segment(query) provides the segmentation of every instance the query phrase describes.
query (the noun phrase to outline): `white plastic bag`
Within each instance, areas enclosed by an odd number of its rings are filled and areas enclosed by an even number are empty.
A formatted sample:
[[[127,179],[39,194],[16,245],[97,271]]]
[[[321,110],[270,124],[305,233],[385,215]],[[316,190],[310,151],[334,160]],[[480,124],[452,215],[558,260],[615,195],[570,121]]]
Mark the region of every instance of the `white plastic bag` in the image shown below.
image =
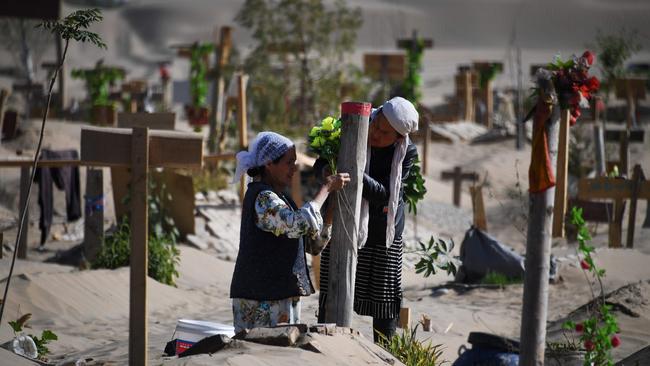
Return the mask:
[[[21,335],[13,339],[12,344],[12,351],[17,354],[25,356],[31,358],[37,358],[38,354],[36,345],[34,341],[31,337],[25,335]]]

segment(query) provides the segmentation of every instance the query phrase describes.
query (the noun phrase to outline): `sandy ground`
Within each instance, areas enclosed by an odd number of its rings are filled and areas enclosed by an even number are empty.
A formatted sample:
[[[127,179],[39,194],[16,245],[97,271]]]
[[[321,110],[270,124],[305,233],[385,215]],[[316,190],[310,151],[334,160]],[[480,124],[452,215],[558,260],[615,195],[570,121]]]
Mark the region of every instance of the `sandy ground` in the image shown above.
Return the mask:
[[[54,360],[88,358],[124,364],[127,360],[128,340],[128,269],[83,271],[70,267],[40,262],[57,251],[72,247],[76,242],[55,241],[48,244],[48,253],[34,251],[39,235],[37,227],[38,207],[32,198],[29,261],[18,261],[7,302],[6,319],[16,318],[21,314],[32,313],[32,330],[53,329],[60,338],[51,347]],[[485,193],[489,233],[521,253],[525,252],[525,224],[521,215],[527,212],[516,184],[520,181],[524,201],[529,148],[517,152],[511,140],[502,143],[481,145],[458,144],[432,144],[429,157],[428,193],[417,218],[409,217],[406,235],[408,241],[425,240],[433,234],[454,238],[458,248],[471,221],[471,203],[468,194],[463,193],[460,209],[451,205],[451,184],[438,179],[440,172],[456,165],[488,176],[489,188]],[[453,279],[443,273],[425,279],[407,267],[404,274],[404,306],[411,308],[413,323],[424,313],[432,318],[433,332],[418,332],[418,338],[442,345],[444,358],[453,361],[471,331],[483,331],[516,338],[519,334],[523,285],[512,285],[497,289],[481,288],[469,290],[433,289]],[[228,323],[232,321],[228,289],[234,263],[218,259],[211,253],[183,246],[178,287],[170,287],[149,279],[149,353],[152,360],[172,364],[182,364],[162,358],[162,349],[172,335],[176,320],[182,318],[199,319]],[[606,249],[607,231],[605,226],[598,227],[594,242],[600,248],[596,255],[597,264],[608,270],[605,285],[607,293],[630,283],[641,283],[641,298],[650,299],[647,283],[650,279],[650,230],[639,228],[645,216],[645,204],[640,202],[635,249]],[[550,286],[548,319],[552,322],[563,318],[590,299],[590,292],[575,255],[575,243],[554,239],[553,252],[559,259],[561,281]],[[622,336],[624,346],[619,351],[619,356],[632,353],[650,342],[650,337],[644,324],[650,324],[648,301],[637,304],[636,311],[642,317],[626,321]],[[0,220],[10,227],[17,205],[18,169],[3,169],[0,175],[2,202]],[[280,351],[273,348],[256,348],[237,353],[222,355],[231,364],[247,364],[248,356],[273,364],[287,364],[301,353]],[[79,137],[80,123],[51,122],[46,133],[46,145],[53,148],[74,147]],[[317,294],[304,299],[302,318],[305,323],[316,323]],[[20,139],[2,146],[2,156],[9,156],[17,146],[25,146],[35,140],[35,132],[30,128]],[[644,146],[633,146],[632,162],[650,166],[648,141]],[[367,339],[371,339],[370,318],[354,315],[353,324]],[[0,260],[1,277],[6,281],[10,252],[5,248],[5,259]],[[11,329],[5,324],[0,325],[0,342],[12,339]],[[4,245],[14,244],[15,228],[5,232]],[[216,360],[198,356],[193,364],[209,363]],[[327,347],[351,349],[349,344],[334,344]],[[52,231],[64,232],[63,224],[55,224]],[[62,211],[62,198],[58,197],[54,207]],[[321,359],[323,365],[334,361],[330,359]],[[64,217],[55,217],[55,222],[64,222]],[[112,216],[107,212],[107,225]]]

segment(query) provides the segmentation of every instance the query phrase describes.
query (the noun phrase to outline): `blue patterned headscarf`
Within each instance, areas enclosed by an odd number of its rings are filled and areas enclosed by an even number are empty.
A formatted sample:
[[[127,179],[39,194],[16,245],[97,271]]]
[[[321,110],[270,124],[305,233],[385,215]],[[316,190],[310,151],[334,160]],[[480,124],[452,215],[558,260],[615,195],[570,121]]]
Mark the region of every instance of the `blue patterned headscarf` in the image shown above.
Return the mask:
[[[290,149],[294,146],[293,142],[287,138],[274,132],[266,131],[259,133],[250,145],[248,151],[242,151],[236,154],[237,164],[236,171],[232,183],[239,181],[242,175],[249,169],[262,166],[281,157]]]

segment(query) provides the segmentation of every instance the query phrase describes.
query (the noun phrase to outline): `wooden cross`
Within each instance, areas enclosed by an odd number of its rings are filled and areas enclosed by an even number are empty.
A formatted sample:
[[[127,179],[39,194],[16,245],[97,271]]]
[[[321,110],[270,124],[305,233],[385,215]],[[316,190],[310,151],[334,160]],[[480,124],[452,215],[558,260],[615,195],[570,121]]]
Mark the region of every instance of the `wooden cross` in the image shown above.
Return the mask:
[[[615,84],[616,94],[617,98],[626,100],[627,102],[628,113],[627,118],[627,128],[629,129],[637,126],[636,115],[636,104],[639,99],[645,99],[646,94],[645,85],[647,80],[638,78],[636,79],[626,78],[628,79],[616,79]]]
[[[417,42],[418,42],[417,30],[414,29],[412,32],[412,37],[405,39],[397,39],[397,48],[404,49],[410,49],[414,50],[418,46]],[[424,48],[429,49],[433,48],[434,44],[433,39],[422,39]]]
[[[366,53],[364,56],[364,73],[380,80],[381,80],[384,94],[384,99],[388,99],[389,89],[389,81],[398,82],[403,82],[406,72],[406,56],[403,54],[379,53]]]
[[[578,198],[583,200],[604,199],[609,199],[614,200],[614,218],[610,226],[610,246],[615,247],[621,247],[621,225],[624,200],[631,200],[627,242],[627,247],[631,248],[633,245],[633,241],[636,213],[636,208],[638,199],[643,199],[650,200],[650,181],[644,180],[644,175],[639,164],[634,169],[634,174],[632,180],[603,177],[588,179],[581,179],[578,183]]]
[[[472,172],[462,172],[461,166],[457,166],[451,171],[443,171],[441,174],[441,180],[453,180],[453,203],[455,206],[460,207],[461,197],[461,186],[463,180],[467,180],[475,182],[479,179],[478,173]]]
[[[492,80],[487,79],[485,85],[479,85],[480,89],[479,92],[486,106],[484,115],[483,116],[483,124],[488,128],[492,128],[492,121],[491,117],[493,113],[494,102],[493,99],[493,93]],[[487,72],[493,68],[497,68],[499,70],[503,70],[503,62],[489,62],[481,61],[479,62],[473,62],[473,68],[481,72]]]
[[[147,280],[148,258],[148,210],[147,206],[148,188],[148,167],[197,168],[202,167],[202,153],[203,149],[202,136],[198,134],[163,131],[151,131],[147,128],[136,127],[132,130],[111,128],[96,128],[88,127],[81,130],[81,159],[85,164],[97,166],[130,166],[132,173],[131,217],[130,296],[129,335],[129,365],[147,365]]]
[[[619,162],[607,162],[611,166],[607,167],[609,172],[614,165],[618,165],[620,174],[628,177],[629,171],[630,152],[629,147],[630,143],[644,143],[644,130],[638,129],[628,130],[606,130],[604,136],[605,142],[614,142],[619,144]]]

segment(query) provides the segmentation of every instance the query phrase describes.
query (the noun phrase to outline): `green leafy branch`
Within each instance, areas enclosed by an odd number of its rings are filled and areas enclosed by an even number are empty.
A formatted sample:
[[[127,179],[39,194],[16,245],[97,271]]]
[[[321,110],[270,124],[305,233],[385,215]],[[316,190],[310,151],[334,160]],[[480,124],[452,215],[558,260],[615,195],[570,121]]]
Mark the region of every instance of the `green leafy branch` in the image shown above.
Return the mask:
[[[458,267],[458,262],[451,254],[452,251],[455,245],[451,239],[449,241],[431,236],[427,244],[420,242],[419,245],[420,249],[413,252],[421,255],[420,261],[415,265],[416,273],[423,273],[424,277],[428,277],[440,270],[446,271],[450,275],[456,275]]]
[[[418,158],[414,162],[404,183],[404,197],[408,206],[408,212],[417,215],[417,203],[422,200],[427,192],[425,185],[425,180],[421,173],[420,162]]]
[[[579,324],[570,320],[562,325],[565,330],[574,330],[580,334],[579,338],[583,343],[586,352],[584,366],[595,365],[603,365],[612,366],[613,362],[610,352],[612,348],[620,346],[621,341],[618,335],[620,331],[616,318],[611,312],[612,306],[606,303],[602,279],[605,275],[605,270],[597,267],[591,254],[596,250],[586,243],[592,239],[582,214],[582,209],[574,207],[571,212],[571,221],[578,229],[577,237],[579,244],[578,251],[583,258],[579,264],[585,273],[590,273],[600,286],[600,294],[598,298],[592,293],[594,300],[593,307],[589,307],[590,317]]]

